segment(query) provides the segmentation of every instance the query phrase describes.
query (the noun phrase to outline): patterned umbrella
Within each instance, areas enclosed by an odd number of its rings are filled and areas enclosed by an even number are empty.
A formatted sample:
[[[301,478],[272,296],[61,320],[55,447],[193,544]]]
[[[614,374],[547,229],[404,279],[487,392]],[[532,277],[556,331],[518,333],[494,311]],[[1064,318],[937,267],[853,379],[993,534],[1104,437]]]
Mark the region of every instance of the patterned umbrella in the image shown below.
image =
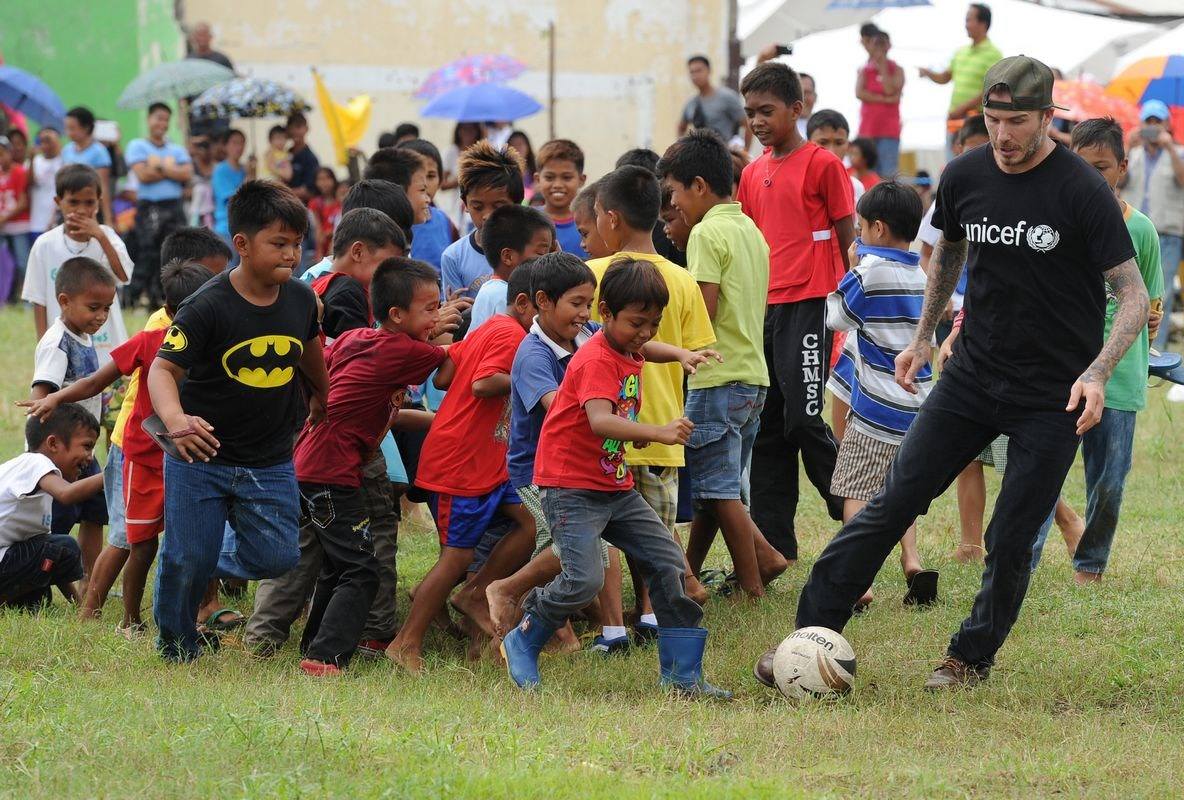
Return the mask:
[[[1063,108],[1055,109],[1053,116],[1077,122],[1096,117],[1112,117],[1128,132],[1139,125],[1139,110],[1134,104],[1124,99],[1107,94],[1105,88],[1099,84],[1090,81],[1076,80],[1061,80],[1054,83],[1053,94],[1054,104]]]
[[[193,58],[161,64],[141,74],[124,89],[116,104],[121,109],[145,109],[154,102],[166,103],[181,98],[196,95],[215,85],[234,78],[234,74],[230,69],[211,61]]]
[[[270,116],[286,116],[292,113],[309,109],[309,105],[293,90],[274,81],[251,77],[243,77],[230,80],[207,89],[192,103],[191,112],[198,118],[210,119],[231,117],[254,118]]]
[[[447,64],[430,74],[414,96],[420,99],[431,99],[451,90],[461,87],[487,83],[498,83],[511,80],[526,70],[525,64],[507,55],[494,54],[463,57]]]
[[[37,77],[14,66],[4,65],[0,67],[0,101],[15,111],[21,112],[34,120],[41,126],[51,126],[61,129],[65,110],[63,103],[52,89]]]
[[[1140,105],[1152,100],[1159,100],[1168,105],[1172,120],[1172,128],[1178,132],[1184,129],[1184,55],[1170,55],[1140,59],[1126,68],[1107,85],[1106,93]]]

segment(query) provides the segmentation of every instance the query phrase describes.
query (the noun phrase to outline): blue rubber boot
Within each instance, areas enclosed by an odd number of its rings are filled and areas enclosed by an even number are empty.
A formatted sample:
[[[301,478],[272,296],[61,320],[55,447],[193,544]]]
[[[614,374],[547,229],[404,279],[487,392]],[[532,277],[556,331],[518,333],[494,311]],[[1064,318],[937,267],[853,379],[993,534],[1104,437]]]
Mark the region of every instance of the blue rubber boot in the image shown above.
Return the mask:
[[[541,681],[538,669],[538,658],[544,646],[555,632],[528,613],[518,625],[503,639],[500,650],[505,661],[510,677],[521,689],[535,689]]]
[[[705,697],[724,700],[732,700],[732,693],[707,683],[702,677],[702,663],[708,632],[705,628],[677,628],[659,627],[658,632],[658,648],[661,678],[661,684],[689,697]]]

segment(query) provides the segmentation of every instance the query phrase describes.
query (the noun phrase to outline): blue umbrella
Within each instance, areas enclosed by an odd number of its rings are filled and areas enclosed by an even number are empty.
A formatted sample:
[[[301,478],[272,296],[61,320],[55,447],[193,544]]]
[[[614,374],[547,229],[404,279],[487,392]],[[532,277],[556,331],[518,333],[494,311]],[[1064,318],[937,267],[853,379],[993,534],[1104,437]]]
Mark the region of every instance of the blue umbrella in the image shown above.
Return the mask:
[[[38,125],[55,127],[60,130],[64,121],[65,109],[63,103],[52,89],[37,77],[28,72],[13,66],[3,65],[0,68],[0,101],[33,119]]]
[[[831,0],[826,7],[827,10],[878,10],[888,8],[894,8],[918,6],[932,6],[931,0]]]
[[[525,93],[500,84],[487,83],[456,88],[435,98],[424,107],[421,113],[424,117],[436,117],[450,119],[460,122],[479,122],[493,120],[513,120],[530,116],[542,110],[542,105]]]

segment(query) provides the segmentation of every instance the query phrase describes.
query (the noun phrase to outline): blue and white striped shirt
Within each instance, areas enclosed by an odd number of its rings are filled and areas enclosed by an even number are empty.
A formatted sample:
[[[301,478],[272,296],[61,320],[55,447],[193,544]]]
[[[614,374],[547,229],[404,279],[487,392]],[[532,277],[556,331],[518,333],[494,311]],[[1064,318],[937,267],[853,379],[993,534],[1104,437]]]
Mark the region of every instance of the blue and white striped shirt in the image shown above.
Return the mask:
[[[863,433],[878,440],[899,444],[931,388],[933,376],[928,364],[916,376],[917,394],[910,394],[895,383],[895,356],[913,340],[921,315],[927,278],[919,267],[919,255],[908,251],[860,244],[857,249],[858,263],[827,298],[826,324],[832,331],[850,331],[828,385],[835,395],[850,404],[854,425]]]

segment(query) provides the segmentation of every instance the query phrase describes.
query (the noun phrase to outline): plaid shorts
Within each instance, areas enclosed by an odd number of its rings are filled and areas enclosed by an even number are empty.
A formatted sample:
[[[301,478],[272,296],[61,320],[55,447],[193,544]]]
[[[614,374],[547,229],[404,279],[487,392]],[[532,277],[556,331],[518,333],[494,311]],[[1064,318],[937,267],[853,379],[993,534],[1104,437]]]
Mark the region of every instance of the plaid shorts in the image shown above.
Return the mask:
[[[678,468],[671,466],[663,467],[635,466],[629,468],[634,480],[635,488],[657,514],[665,527],[673,533],[677,519],[678,503]]]
[[[991,442],[975,460],[987,465],[993,466],[1000,475],[1004,474],[1007,466],[1007,452],[1009,440],[1007,436],[1001,435]]]
[[[536,525],[536,547],[532,557],[536,557],[546,549],[550,547],[557,558],[560,557],[558,548],[554,545],[550,529],[541,505],[540,490],[537,485],[533,484],[516,489],[523,506],[534,518]],[[602,538],[600,542],[601,548],[602,562],[607,568],[608,562],[608,545]]]

